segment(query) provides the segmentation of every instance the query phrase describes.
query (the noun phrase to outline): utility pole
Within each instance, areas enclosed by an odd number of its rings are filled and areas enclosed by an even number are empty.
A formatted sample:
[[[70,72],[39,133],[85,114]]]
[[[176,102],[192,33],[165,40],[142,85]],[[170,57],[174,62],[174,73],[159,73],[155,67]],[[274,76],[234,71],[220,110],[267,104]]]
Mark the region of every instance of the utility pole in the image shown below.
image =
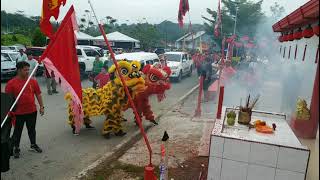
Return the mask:
[[[235,35],[236,34],[236,30],[237,18],[238,11],[239,7],[237,5],[236,10],[236,14],[235,19],[234,30],[233,34]]]

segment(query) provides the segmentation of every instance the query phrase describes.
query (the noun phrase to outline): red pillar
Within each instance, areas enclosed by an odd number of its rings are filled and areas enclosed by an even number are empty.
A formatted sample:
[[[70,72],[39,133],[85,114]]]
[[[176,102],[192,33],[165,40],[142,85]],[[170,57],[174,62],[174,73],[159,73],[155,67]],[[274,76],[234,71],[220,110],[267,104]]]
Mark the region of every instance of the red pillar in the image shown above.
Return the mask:
[[[220,86],[220,90],[218,103],[218,107],[217,114],[216,118],[219,119],[221,118],[222,109],[224,94],[224,86],[222,86],[224,85]]]
[[[314,83],[313,92],[310,107],[310,111],[311,115],[310,116],[310,120],[305,121],[303,120],[297,120],[295,116],[292,116],[291,122],[291,126],[293,130],[298,137],[312,139],[316,138],[317,130],[318,130],[319,118],[319,62],[317,65],[316,75]]]

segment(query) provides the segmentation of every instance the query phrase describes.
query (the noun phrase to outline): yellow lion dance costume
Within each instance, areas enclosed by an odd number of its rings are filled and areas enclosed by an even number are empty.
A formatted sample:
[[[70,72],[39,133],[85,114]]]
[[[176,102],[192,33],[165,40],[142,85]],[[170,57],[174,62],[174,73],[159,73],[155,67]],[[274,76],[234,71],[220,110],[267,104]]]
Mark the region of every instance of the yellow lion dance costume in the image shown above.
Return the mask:
[[[90,126],[91,122],[90,117],[101,115],[105,115],[104,127],[102,133],[106,139],[110,138],[111,133],[113,133],[117,136],[122,136],[126,134],[121,124],[124,119],[122,114],[123,110],[127,108],[129,104],[125,91],[120,78],[116,70],[115,65],[112,65],[109,69],[110,77],[111,81],[103,87],[98,89],[88,88],[82,90],[83,94],[82,104],[83,104],[84,119],[84,123],[87,128],[94,128]],[[141,66],[139,62],[134,61],[130,63],[126,61],[118,61],[120,71],[125,81],[131,96],[133,98],[140,92],[144,91],[145,87],[145,80],[141,77],[141,73],[137,72],[137,68],[139,70]],[[74,116],[72,112],[70,103],[71,101],[71,97],[69,93],[64,97],[69,103],[68,107],[69,117],[69,123],[73,129],[73,133],[75,134],[74,120]]]

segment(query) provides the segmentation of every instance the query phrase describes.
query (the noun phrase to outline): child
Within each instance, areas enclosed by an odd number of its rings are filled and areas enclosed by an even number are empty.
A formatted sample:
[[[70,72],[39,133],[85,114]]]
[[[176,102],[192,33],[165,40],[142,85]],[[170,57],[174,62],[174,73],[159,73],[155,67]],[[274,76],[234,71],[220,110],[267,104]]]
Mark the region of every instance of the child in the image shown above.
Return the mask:
[[[94,81],[97,83],[98,87],[96,88],[101,88],[109,82],[110,78],[110,76],[108,72],[107,73],[108,67],[109,66],[103,66],[100,73],[94,78]]]

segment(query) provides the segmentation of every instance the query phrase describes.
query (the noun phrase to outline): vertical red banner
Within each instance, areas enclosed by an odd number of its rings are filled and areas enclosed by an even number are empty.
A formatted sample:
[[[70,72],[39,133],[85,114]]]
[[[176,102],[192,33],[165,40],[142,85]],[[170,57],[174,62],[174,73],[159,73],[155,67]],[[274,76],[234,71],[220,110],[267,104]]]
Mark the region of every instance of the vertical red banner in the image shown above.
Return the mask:
[[[217,119],[220,119],[221,118],[222,110],[223,101],[224,95],[224,86],[221,86],[220,89],[219,97],[218,106],[217,115]]]

